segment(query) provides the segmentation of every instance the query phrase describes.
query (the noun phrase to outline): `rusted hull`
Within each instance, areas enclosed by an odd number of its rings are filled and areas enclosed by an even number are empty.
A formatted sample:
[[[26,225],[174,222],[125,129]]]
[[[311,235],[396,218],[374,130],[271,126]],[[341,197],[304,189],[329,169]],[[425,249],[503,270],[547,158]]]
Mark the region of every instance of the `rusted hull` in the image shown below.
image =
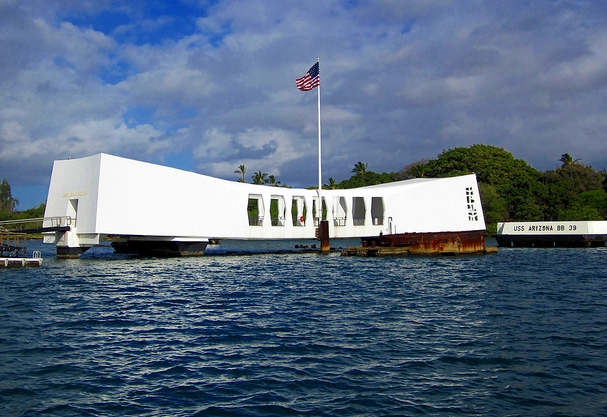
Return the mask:
[[[465,232],[410,233],[394,234],[362,238],[362,246],[349,249],[343,252],[342,255],[347,256],[384,256],[415,255],[443,255],[476,254],[487,253],[483,231],[469,231]]]

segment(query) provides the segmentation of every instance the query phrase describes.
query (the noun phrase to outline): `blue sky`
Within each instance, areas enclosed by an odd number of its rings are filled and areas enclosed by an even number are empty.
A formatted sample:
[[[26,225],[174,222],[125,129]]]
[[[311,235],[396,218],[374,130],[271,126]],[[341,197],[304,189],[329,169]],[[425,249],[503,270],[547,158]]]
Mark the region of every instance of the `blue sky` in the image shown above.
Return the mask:
[[[323,181],[347,179],[357,161],[366,162],[372,171],[398,171],[412,162],[437,156],[443,150],[480,143],[500,146],[540,170],[555,169],[563,152],[598,170],[607,169],[607,2],[575,0],[511,0],[506,2],[474,0],[350,0],[315,2],[272,0],[143,0],[123,1],[101,0],[0,0],[0,178],[7,178],[22,210],[45,201],[53,160],[87,156],[102,152],[171,166],[227,179],[239,179],[234,172],[241,163],[247,167],[247,180],[259,169],[296,188],[317,184],[317,91],[301,92],[295,88],[295,78],[302,76],[320,55],[323,152]]]

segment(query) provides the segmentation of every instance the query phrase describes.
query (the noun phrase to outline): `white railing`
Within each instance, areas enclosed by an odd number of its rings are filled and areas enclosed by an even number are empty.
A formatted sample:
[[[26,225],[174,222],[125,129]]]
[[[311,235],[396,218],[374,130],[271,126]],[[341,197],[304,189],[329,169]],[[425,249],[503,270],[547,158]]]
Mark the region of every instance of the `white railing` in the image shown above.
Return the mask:
[[[69,216],[56,216],[52,217],[48,217],[25,219],[20,219],[0,221],[0,230],[16,230],[31,229],[45,227],[53,227],[70,226],[75,224],[76,218]]]
[[[334,226],[346,226],[346,217],[335,217],[333,218]]]

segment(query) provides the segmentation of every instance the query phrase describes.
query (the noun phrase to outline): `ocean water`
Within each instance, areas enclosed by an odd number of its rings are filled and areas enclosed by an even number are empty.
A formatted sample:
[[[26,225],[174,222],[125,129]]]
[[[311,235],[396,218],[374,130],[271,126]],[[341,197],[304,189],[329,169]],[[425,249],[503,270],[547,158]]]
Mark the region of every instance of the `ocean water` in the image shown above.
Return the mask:
[[[56,260],[53,247],[31,241],[28,250],[42,248],[45,260],[41,268],[0,269],[0,416],[592,416],[607,415],[607,249],[500,249],[498,255],[450,257],[359,258],[311,253],[257,253],[259,248],[249,243],[247,255],[224,256],[220,245],[201,258],[157,259],[113,255],[108,248],[94,248],[80,260]]]

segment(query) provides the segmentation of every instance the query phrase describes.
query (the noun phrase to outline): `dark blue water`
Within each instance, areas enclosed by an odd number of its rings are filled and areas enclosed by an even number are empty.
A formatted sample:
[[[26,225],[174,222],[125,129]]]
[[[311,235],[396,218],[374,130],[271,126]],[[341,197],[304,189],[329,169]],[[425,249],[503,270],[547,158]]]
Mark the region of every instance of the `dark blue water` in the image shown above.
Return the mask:
[[[114,256],[106,249],[94,249],[81,260],[55,260],[53,246],[44,246],[45,262],[41,268],[0,269],[0,416],[376,416],[387,415],[588,416],[607,415],[607,249],[502,249],[495,255],[468,257],[414,257],[391,259],[359,258],[312,254],[269,254],[173,259],[142,259]]]

